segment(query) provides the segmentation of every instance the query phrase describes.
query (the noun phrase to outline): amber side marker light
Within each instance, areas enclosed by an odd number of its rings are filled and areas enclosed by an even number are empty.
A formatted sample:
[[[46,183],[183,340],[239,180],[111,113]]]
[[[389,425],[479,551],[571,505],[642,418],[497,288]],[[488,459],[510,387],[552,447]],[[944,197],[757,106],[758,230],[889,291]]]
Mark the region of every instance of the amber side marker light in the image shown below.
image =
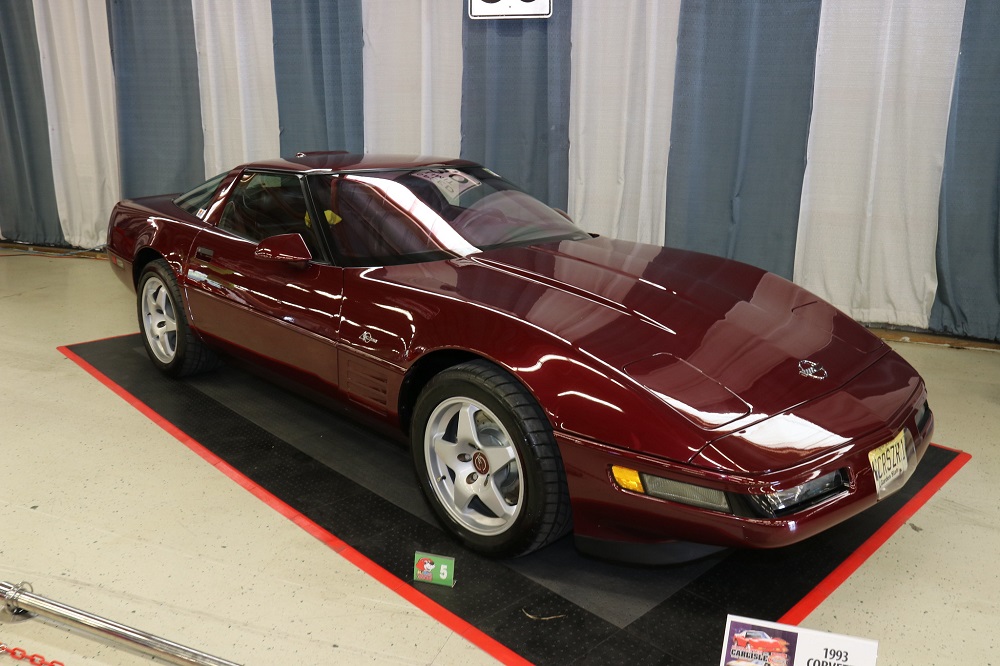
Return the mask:
[[[643,473],[621,466],[612,466],[612,473],[616,482],[622,489],[662,499],[722,512],[732,513],[725,492],[715,489],[707,488]]]
[[[617,484],[623,489],[643,494],[645,494],[645,490],[642,483],[639,473],[635,470],[619,466],[612,466],[612,473]]]

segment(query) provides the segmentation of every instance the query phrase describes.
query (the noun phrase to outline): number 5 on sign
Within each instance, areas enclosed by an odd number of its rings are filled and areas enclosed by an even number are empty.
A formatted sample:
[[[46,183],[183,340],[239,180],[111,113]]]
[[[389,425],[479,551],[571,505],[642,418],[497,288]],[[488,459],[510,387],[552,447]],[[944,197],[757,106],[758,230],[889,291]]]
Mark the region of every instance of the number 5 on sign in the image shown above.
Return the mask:
[[[454,558],[417,551],[414,557],[414,581],[423,582],[453,587],[455,583],[454,577],[455,563]]]

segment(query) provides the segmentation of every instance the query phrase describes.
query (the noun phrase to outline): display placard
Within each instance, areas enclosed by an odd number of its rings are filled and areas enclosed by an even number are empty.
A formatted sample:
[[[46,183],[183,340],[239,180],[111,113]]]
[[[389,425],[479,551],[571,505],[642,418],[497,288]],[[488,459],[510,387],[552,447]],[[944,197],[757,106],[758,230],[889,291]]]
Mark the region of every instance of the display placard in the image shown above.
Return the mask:
[[[551,18],[553,0],[469,0],[468,10],[470,19],[514,19],[537,18]]]
[[[847,636],[737,616],[728,615],[720,666],[876,666],[878,642],[870,639]]]
[[[451,587],[455,586],[455,559],[450,557],[417,551],[414,557],[414,581],[423,582]]]

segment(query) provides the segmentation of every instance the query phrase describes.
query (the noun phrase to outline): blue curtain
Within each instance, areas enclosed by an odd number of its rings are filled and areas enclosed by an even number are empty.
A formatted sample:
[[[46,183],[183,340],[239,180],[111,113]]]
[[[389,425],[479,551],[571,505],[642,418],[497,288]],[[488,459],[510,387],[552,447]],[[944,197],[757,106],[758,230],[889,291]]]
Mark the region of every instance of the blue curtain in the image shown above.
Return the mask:
[[[666,239],[667,245],[734,258],[791,278],[792,274],[812,98],[815,59],[821,0],[685,0],[681,5],[667,189]]]
[[[345,149],[354,152],[363,152],[364,142],[362,9],[360,0],[272,0],[275,69],[279,113],[281,150],[283,155],[292,155],[300,151]]]
[[[4,0],[0,5],[0,231],[7,240],[43,245],[66,245],[65,239],[61,230],[52,175],[52,167],[46,110],[33,10],[32,0]]]
[[[116,85],[122,188],[124,198],[184,191],[204,180],[204,139],[201,121],[199,84],[192,8],[189,0],[108,0],[108,12]]]
[[[931,314],[931,329],[949,334],[1000,341],[1000,39],[1000,5],[993,0],[967,0],[957,71],[953,92],[940,197],[937,254],[938,288]]]
[[[461,113],[462,131],[462,157],[483,163],[550,205],[566,208],[568,191],[571,2],[553,2],[553,13],[551,19],[495,20],[472,20],[465,16],[463,26],[463,87]]]

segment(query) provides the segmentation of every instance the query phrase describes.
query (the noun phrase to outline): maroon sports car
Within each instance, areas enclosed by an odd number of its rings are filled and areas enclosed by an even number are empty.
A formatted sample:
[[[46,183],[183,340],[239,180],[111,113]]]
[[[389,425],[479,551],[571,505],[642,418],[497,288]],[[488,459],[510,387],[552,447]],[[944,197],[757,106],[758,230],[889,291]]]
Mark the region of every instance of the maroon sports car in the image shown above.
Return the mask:
[[[724,547],[777,547],[807,538],[872,506],[904,484],[927,448],[934,423],[920,375],[884,343],[831,305],[784,279],[749,265],[696,253],[593,236],[485,167],[465,160],[313,153],[239,166],[185,193],[122,201],[112,210],[107,249],[116,274],[137,293],[138,323],[153,365],[179,377],[213,367],[220,353],[250,361],[316,395],[344,401],[408,433],[418,481],[443,525],[472,549],[496,556],[515,556],[539,548],[572,529],[578,549],[604,557],[649,563],[685,560]]]
[[[773,652],[783,653],[787,651],[788,642],[782,638],[772,637],[764,631],[747,629],[734,635],[734,642],[736,646],[756,651],[772,653]]]

